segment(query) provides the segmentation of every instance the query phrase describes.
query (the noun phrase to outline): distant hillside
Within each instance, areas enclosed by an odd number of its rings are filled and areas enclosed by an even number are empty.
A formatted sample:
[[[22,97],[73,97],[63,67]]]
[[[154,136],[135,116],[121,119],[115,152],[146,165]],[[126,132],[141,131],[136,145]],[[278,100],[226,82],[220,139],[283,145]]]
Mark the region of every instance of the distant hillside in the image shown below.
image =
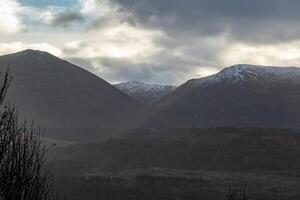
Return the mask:
[[[191,80],[176,89],[173,93],[162,99],[159,103],[160,109],[159,114],[155,115],[155,119],[159,118],[164,126],[175,127],[199,127],[222,126],[249,126],[272,127],[300,127],[300,68],[292,67],[268,67],[248,65],[237,65],[227,68],[216,74],[208,77]]]
[[[117,87],[120,90],[126,94],[139,101],[146,104],[151,104],[155,103],[162,98],[166,96],[175,90],[177,88],[174,86],[167,86],[152,84],[147,84],[142,82],[134,81],[127,81],[129,82],[120,83],[113,86]]]
[[[28,120],[34,120],[35,123],[44,127],[53,127],[59,128],[63,127],[72,128],[109,127],[119,128],[130,127],[135,127],[139,122],[142,105],[121,92],[107,82],[79,67],[45,52],[30,50],[26,50],[13,54],[6,55],[0,57],[0,68],[3,73],[9,66],[13,79],[8,94],[8,101],[14,104],[22,116]]]

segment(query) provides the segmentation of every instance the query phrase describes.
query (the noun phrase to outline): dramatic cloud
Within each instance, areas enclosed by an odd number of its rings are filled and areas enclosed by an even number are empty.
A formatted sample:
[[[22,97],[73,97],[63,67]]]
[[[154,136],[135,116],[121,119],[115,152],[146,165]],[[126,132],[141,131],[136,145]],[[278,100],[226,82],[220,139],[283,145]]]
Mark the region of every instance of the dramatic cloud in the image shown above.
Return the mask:
[[[90,57],[107,56],[121,58],[126,58],[135,59],[151,55],[159,49],[152,43],[152,38],[159,36],[160,33],[155,31],[148,31],[140,30],[136,28],[124,24],[116,27],[110,27],[103,30],[92,31],[84,35],[85,36],[82,40],[78,41],[74,41],[67,43],[65,49],[66,53],[72,53],[73,56]]]
[[[51,20],[51,24],[58,26],[69,27],[72,23],[77,22],[84,22],[85,20],[84,16],[80,13],[79,13],[72,11],[67,11],[63,12],[60,12],[54,15],[52,19]]]
[[[182,82],[187,80],[187,77],[190,77],[192,73],[188,76],[182,75],[188,73],[188,69],[183,73],[180,69],[176,70],[168,67],[169,66],[156,65],[148,63],[135,63],[131,61],[133,60],[111,57],[95,57],[93,58],[87,58],[83,59],[77,58],[68,58],[68,60],[83,67],[96,74],[108,80],[112,83],[116,83],[125,81],[130,80],[144,81],[149,83],[172,84],[177,85]]]
[[[10,43],[0,43],[0,55],[11,53],[13,53],[24,50],[25,49],[37,49],[42,51],[46,51],[52,54],[57,56],[61,56],[62,52],[59,48],[53,46],[47,43],[28,43],[16,42],[12,42]]]
[[[300,66],[300,41],[296,41],[298,42],[293,42],[286,44],[269,45],[259,46],[251,46],[243,44],[237,44],[230,46],[228,50],[223,52],[222,59],[225,65],[232,65],[238,63],[253,63],[254,59],[256,64],[262,65],[273,66]]]
[[[22,11],[21,13],[23,17],[26,21],[28,29],[32,29],[36,30],[38,28],[46,30],[49,32],[56,31],[55,28],[59,27],[68,28],[69,28],[74,25],[77,25],[77,28],[81,29],[82,25],[85,21],[86,20],[86,16],[80,12],[77,12],[75,7],[69,8],[65,7],[49,6],[41,8],[39,7],[30,7],[26,6],[28,7],[22,7]]]
[[[300,27],[297,20],[300,16],[300,2],[296,0],[288,0],[284,1],[278,0],[191,0],[150,0],[111,0],[120,5],[120,11],[133,14],[130,20],[134,23],[145,27],[162,29],[172,36],[208,36],[223,35],[244,41],[257,42],[261,43],[277,41],[283,41],[297,39],[300,32]]]
[[[24,48],[32,48],[49,51],[73,62],[89,70],[112,83],[129,80],[140,80],[154,83],[173,84],[177,85],[184,82],[188,79],[202,77],[216,72],[229,65],[244,63],[263,65],[300,66],[300,25],[298,21],[300,14],[300,1],[296,0],[170,0],[68,0],[60,1],[56,0],[46,1],[18,0],[1,0],[5,3],[0,6],[0,17],[7,20],[0,21],[0,53],[3,54]],[[26,32],[22,32],[26,27]]]
[[[23,31],[25,28],[19,16],[19,15],[22,10],[21,6],[20,5],[17,1],[13,0],[1,0],[0,11],[0,33],[15,33],[21,31]]]

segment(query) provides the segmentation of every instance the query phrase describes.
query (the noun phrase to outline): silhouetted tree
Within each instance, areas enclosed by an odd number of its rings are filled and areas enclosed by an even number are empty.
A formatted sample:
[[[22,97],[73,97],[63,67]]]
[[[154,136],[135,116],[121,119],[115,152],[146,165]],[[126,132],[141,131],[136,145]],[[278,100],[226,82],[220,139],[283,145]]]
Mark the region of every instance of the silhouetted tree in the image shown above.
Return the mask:
[[[5,98],[11,79],[8,72],[2,78],[2,84],[0,90],[0,200],[42,200],[55,199],[53,188],[53,180],[46,161],[46,156],[47,150],[46,146],[42,141],[38,130],[36,133],[33,128],[25,123],[20,123],[16,109],[5,102]]]

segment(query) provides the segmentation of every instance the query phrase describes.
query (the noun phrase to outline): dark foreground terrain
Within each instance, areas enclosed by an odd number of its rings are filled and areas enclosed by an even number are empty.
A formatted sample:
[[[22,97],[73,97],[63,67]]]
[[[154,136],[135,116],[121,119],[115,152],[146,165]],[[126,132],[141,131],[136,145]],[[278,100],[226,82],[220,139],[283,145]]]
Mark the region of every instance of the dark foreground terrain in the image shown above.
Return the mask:
[[[115,138],[100,140],[99,138],[93,142],[80,143],[74,138],[70,141],[59,139],[53,153],[55,160],[54,170],[56,177],[57,187],[68,194],[71,199],[104,199],[109,200],[138,199],[152,200],[179,199],[190,200],[197,199],[214,200],[229,199],[228,194],[229,186],[233,191],[238,190],[255,200],[293,200],[300,199],[300,133],[294,130],[245,128],[239,129],[227,127],[228,128],[202,129],[174,129],[152,130],[134,130],[127,132],[115,134]]]

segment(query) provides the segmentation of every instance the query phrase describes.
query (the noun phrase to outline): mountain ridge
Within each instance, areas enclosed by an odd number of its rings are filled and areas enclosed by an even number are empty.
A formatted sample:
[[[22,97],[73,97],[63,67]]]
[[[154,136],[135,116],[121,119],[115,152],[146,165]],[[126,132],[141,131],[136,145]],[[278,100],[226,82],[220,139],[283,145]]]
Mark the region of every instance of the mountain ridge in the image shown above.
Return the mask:
[[[236,65],[224,69],[217,74],[202,78],[190,80],[176,89],[173,93],[163,98],[159,103],[159,110],[155,117],[160,118],[162,122],[171,127],[204,127],[227,126],[247,126],[291,128],[299,127],[300,107],[297,102],[300,102],[300,68],[294,67],[287,68],[273,67],[268,67],[249,65]]]
[[[121,92],[107,82],[95,75],[71,63],[54,56],[46,52],[31,50],[27,50],[16,53],[0,56],[0,65],[2,74],[8,66],[13,79],[8,94],[7,100],[16,106],[22,116],[27,119],[33,120],[39,125],[45,127],[65,127],[69,128],[78,127],[90,128],[101,127],[122,127],[133,126],[138,121],[139,109],[143,109],[141,104]],[[129,112],[133,114],[129,117],[127,116]]]
[[[252,78],[257,79],[261,78],[271,80],[275,78],[281,78],[279,79],[289,78],[296,75],[300,77],[300,68],[296,67],[288,67],[268,66],[264,66],[245,64],[237,64],[239,65],[235,65],[228,67],[225,68],[218,73],[210,76],[204,77],[208,81],[214,81],[219,82],[223,80],[230,80],[234,82],[242,81],[246,79]],[[298,72],[295,74],[293,73]],[[196,80],[198,79],[193,79]]]
[[[294,128],[300,127],[300,67],[280,67],[243,64],[236,65],[225,68],[216,74],[198,79],[191,79],[177,88],[173,86],[163,86],[132,81],[118,84],[113,86],[97,76],[71,63],[56,57],[46,52],[33,50],[26,50],[17,53],[0,56],[0,71],[4,73],[8,66],[14,78],[8,93],[8,100],[13,103],[24,117],[37,121],[39,125],[46,127],[89,128],[119,128],[156,127],[152,123],[148,123],[148,118],[160,126],[177,128],[184,127],[249,126],[267,127]],[[136,94],[140,94],[145,99],[140,99]],[[132,94],[123,90],[128,89],[134,93]],[[160,92],[168,88],[166,93]]]

